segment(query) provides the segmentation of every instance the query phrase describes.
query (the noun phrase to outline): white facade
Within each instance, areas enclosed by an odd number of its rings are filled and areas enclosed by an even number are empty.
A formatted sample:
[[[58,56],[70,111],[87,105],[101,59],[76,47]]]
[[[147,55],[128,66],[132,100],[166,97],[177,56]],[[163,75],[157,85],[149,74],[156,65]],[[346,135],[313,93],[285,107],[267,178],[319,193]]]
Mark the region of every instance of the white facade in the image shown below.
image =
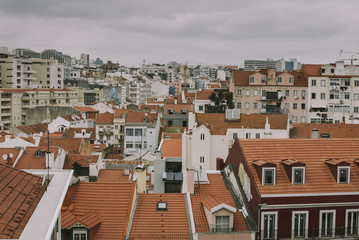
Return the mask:
[[[160,81],[156,81],[152,83],[151,86],[152,97],[159,97],[168,96],[169,94],[169,85],[165,84]]]

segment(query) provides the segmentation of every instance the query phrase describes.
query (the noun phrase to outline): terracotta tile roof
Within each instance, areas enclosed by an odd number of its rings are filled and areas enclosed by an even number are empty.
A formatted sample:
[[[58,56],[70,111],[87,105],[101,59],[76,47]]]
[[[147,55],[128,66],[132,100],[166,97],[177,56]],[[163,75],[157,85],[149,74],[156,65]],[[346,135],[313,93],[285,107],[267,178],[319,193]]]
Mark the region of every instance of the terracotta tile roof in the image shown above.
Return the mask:
[[[73,108],[75,108],[75,109],[83,113],[92,112],[99,112],[99,111],[91,107],[87,106],[78,106]]]
[[[37,133],[43,132],[43,133],[47,132],[48,128],[48,124],[46,123],[39,123],[41,124],[25,125],[16,127],[23,132],[28,135],[31,135]]]
[[[185,194],[179,193],[167,193],[165,194],[139,194],[136,210],[131,228],[130,239],[137,239],[135,238],[144,239],[162,239],[166,238],[171,239],[191,239],[185,201]],[[167,202],[167,210],[157,210],[157,202]]]
[[[184,91],[184,95],[186,99],[189,98],[194,98],[195,97],[195,93],[186,91]]]
[[[220,85],[218,84],[209,84],[206,86],[210,89],[215,89],[220,88]]]
[[[89,167],[90,163],[97,163],[99,156],[97,155],[87,155],[71,154],[67,154],[65,159],[65,163],[64,164],[63,169],[74,169],[73,165],[76,161],[81,167]]]
[[[148,98],[146,100],[148,105],[149,104],[164,104],[164,100],[159,100],[161,101],[157,100],[156,99],[156,102],[154,98]]]
[[[90,212],[86,215],[79,217],[75,216],[72,211],[64,211],[64,212],[61,217],[61,227],[62,229],[66,229],[70,228],[78,222],[90,229],[96,226],[101,223],[101,218],[94,212]]]
[[[82,130],[85,129],[86,131],[86,133],[91,133],[89,139],[94,140],[96,139],[96,129],[94,128],[69,128],[68,130],[64,132],[63,137],[66,138],[73,139],[75,137],[75,133],[82,133]]]
[[[129,175],[125,175],[125,173],[124,169],[100,169],[98,177],[97,182],[103,182],[101,183],[108,182],[129,182]],[[131,173],[134,171],[130,171]],[[132,173],[131,175],[133,175]]]
[[[233,73],[233,77],[234,85],[237,86],[258,86],[256,85],[250,85],[249,82],[249,78],[251,74],[258,73],[255,71],[234,71]],[[290,86],[303,87],[307,87],[307,81],[303,73],[301,72],[296,72],[292,71],[294,72],[285,72],[294,76],[294,85],[288,85]],[[259,71],[259,72],[265,75],[267,74],[267,69],[263,69]],[[277,76],[283,73],[284,72],[276,72]],[[277,86],[287,86],[285,85],[274,85]],[[262,86],[270,86],[268,85],[259,85]]]
[[[79,120],[83,120],[82,116],[80,115],[82,114],[73,114],[71,115],[65,115],[61,116],[62,118],[70,122],[76,121]],[[76,119],[73,118],[75,117]]]
[[[287,129],[287,123],[288,115],[284,114],[272,114],[268,115],[264,114],[240,114],[240,121],[225,121],[225,113],[206,113],[202,114],[196,114],[196,121],[198,122],[199,126],[202,125],[206,126],[210,130],[212,134],[217,135],[225,135],[228,128],[234,128],[243,128],[241,127],[252,129],[265,129],[266,117],[268,117],[268,121],[271,129],[280,129],[284,130]]]
[[[304,73],[306,77],[311,76],[321,76],[321,67],[324,65],[320,64],[303,64],[301,69]]]
[[[54,137],[62,137],[64,133],[65,132],[54,132],[49,134],[51,135],[49,136]]]
[[[93,222],[95,225],[99,218],[102,222],[95,228],[91,229],[93,236],[92,240],[105,239],[124,239],[128,223],[135,190],[135,183],[109,183],[87,182],[79,182],[69,188],[62,207],[62,218],[69,211],[78,218],[85,218],[84,222]],[[95,213],[98,218],[94,217],[90,217],[86,218],[91,212]],[[66,227],[62,224],[62,228]]]
[[[126,123],[144,123],[144,118],[146,123],[154,123],[156,118],[157,118],[157,114],[156,113],[140,112],[128,112],[126,118]]]
[[[182,134],[180,133],[163,133],[162,135],[162,139],[182,139]]]
[[[163,111],[163,107],[161,107],[158,105],[148,105],[140,104],[139,106],[139,110],[146,110],[151,111],[149,110]]]
[[[160,149],[162,152],[162,157],[182,157],[182,138],[180,139],[164,139],[162,145]]]
[[[196,94],[195,99],[198,100],[209,100],[210,93],[211,94],[213,91],[214,90],[210,90],[206,89],[208,90],[197,91]]]
[[[192,105],[190,104],[166,104],[165,107],[165,114],[166,116],[170,114],[168,114],[168,109],[173,109],[173,113],[176,114],[181,114],[182,109],[183,109],[187,110],[186,115],[188,115],[188,112],[191,111],[192,111]]]
[[[208,201],[210,197],[216,199],[216,201],[226,204],[233,207],[236,207],[235,203],[230,192],[226,187],[220,173],[208,173],[207,176],[208,176],[209,184],[195,184],[195,193],[191,196],[191,200],[194,220],[195,222],[196,232],[210,232],[208,224],[204,210],[202,205],[202,201]],[[241,212],[237,210],[234,214],[234,228],[238,231],[248,231],[246,224]]]
[[[131,111],[131,112],[135,110],[129,109],[114,109],[114,118],[122,118],[122,115],[126,115],[127,113]]]
[[[80,153],[81,148],[83,139],[79,138],[74,138],[68,139],[70,138],[56,137],[51,137],[50,135],[50,147],[53,146],[57,146],[62,148],[71,154],[76,154]],[[47,149],[48,143],[48,141],[47,136],[41,137],[39,147],[39,148],[46,149]]]
[[[261,194],[279,194],[284,193],[288,194],[309,193],[351,192],[357,192],[359,189],[359,169],[354,160],[359,158],[359,139],[288,139],[268,140],[263,139],[259,140],[239,140],[242,149],[258,188]],[[252,164],[256,159],[260,159],[276,165],[276,185],[262,185],[253,164]],[[305,164],[305,184],[299,184],[293,185],[287,176],[282,161],[284,159],[291,159]],[[331,173],[326,161],[333,158],[335,163],[349,162],[350,166],[350,184],[338,184]]]
[[[101,113],[97,114],[96,123],[97,124],[113,124],[114,118],[114,114],[112,113],[107,112],[105,113]]]
[[[326,135],[330,134],[330,138],[359,138],[359,125],[357,124],[343,124],[345,123],[337,124],[314,123],[296,123],[298,124],[293,124],[293,128],[290,133],[290,138],[311,138],[311,132],[314,128],[315,129],[319,131],[319,138],[322,134]]]
[[[20,152],[20,149],[8,148],[0,148],[0,163],[8,164],[8,165],[12,166],[12,165]],[[3,159],[3,156],[4,158],[6,153],[6,160]],[[13,157],[10,157],[11,156]]]
[[[102,152],[103,149],[106,148],[106,144],[90,144],[90,152]]]
[[[47,169],[46,166],[46,155],[45,151],[47,151],[47,148],[27,147],[23,154],[22,155],[19,159],[15,167],[21,169]],[[50,147],[49,150],[54,153],[54,159],[56,159],[58,155],[58,147]],[[43,155],[38,157],[36,155],[36,151],[40,149],[42,152],[43,150]]]
[[[43,195],[45,191],[45,186],[42,185],[43,178],[28,173],[1,163],[0,164],[0,238],[5,239],[18,239],[22,233],[26,225],[31,217]]]
[[[220,81],[221,87],[222,88],[228,88],[229,86],[229,82],[227,81]]]

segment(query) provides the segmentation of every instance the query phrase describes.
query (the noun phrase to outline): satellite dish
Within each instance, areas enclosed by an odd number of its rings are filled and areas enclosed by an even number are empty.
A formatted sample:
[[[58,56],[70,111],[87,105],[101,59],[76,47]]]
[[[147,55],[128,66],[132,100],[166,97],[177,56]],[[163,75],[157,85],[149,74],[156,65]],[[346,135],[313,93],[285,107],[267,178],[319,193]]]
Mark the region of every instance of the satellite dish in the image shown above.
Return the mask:
[[[7,160],[8,156],[7,154],[3,154],[2,157],[3,160]]]
[[[9,157],[12,158],[13,156],[12,152],[11,154],[10,152]]]

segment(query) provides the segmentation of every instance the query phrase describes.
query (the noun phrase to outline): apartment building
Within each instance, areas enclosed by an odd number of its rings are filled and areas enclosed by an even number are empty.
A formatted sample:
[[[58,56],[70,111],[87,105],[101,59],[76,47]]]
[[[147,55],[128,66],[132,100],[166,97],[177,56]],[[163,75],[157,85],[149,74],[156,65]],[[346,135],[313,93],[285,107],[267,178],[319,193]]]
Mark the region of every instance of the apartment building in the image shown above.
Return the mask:
[[[4,88],[0,90],[0,119],[6,127],[16,127],[25,124],[26,116],[26,110],[38,106],[44,106],[48,105],[53,106],[76,106],[78,102],[77,92],[69,90],[63,89],[12,89]]]
[[[230,84],[230,91],[232,91],[236,109],[241,109],[241,113],[264,113],[271,114],[276,113],[280,114],[288,112],[291,122],[307,122],[308,102],[307,81],[302,72],[278,72],[274,69],[265,69],[267,70],[253,71],[234,71],[232,81]]]
[[[339,61],[334,64],[322,65],[303,65],[303,71],[308,82],[308,95],[311,99],[308,99],[308,117],[307,121],[313,123],[339,123],[343,122],[348,123],[357,123],[356,120],[359,116],[359,66],[349,65],[344,65],[344,61]]]
[[[3,88],[51,88],[62,89],[64,85],[63,81],[64,67],[55,60],[51,59],[31,59],[17,58],[10,56],[3,56],[3,58],[0,58],[0,86]]]

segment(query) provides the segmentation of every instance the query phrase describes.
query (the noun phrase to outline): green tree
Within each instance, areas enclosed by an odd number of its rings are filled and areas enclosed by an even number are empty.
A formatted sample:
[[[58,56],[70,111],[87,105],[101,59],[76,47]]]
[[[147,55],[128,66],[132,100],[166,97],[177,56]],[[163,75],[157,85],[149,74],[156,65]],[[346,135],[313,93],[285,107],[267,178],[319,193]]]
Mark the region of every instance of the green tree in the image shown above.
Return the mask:
[[[233,94],[232,92],[227,92],[225,95],[226,104],[228,109],[234,109]]]

